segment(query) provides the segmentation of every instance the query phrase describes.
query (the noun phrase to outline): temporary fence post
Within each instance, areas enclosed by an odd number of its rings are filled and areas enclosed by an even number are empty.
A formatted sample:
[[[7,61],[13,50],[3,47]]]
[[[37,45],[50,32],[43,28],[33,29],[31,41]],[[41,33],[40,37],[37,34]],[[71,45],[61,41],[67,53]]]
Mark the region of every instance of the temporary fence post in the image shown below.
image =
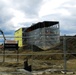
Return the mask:
[[[19,63],[19,50],[17,50],[17,63]]]
[[[66,35],[64,35],[63,40],[63,45],[64,57],[64,72],[66,75],[66,68],[67,70],[66,63],[67,65],[66,53]]]
[[[3,49],[3,64],[5,61],[5,49]]]

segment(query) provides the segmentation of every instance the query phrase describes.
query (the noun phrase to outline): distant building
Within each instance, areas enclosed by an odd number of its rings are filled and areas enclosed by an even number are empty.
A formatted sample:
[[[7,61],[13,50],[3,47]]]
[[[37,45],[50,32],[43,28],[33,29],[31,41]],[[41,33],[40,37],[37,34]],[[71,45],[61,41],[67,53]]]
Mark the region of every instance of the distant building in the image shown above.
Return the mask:
[[[57,21],[43,21],[45,22],[40,22],[32,25],[31,27],[27,28],[27,30],[26,30],[28,38],[27,39],[28,41],[27,42],[32,45],[34,45],[40,48],[45,50],[51,48],[56,45],[60,42],[60,35],[59,26],[59,22]]]
[[[23,47],[23,46],[25,43],[25,38],[24,40],[25,35],[24,31],[28,28],[19,28],[21,29],[16,30],[14,34],[16,42],[17,41],[18,41],[18,45],[19,47]]]
[[[59,23],[58,21],[45,21],[43,22],[39,22],[30,26],[31,27],[25,28],[21,28],[16,31],[15,32],[15,37],[21,37],[19,38],[15,38],[15,40],[19,42],[19,47],[21,47],[25,45],[26,45],[26,43],[30,45],[34,45],[40,48],[45,50],[51,48],[56,45],[60,42],[60,36]]]

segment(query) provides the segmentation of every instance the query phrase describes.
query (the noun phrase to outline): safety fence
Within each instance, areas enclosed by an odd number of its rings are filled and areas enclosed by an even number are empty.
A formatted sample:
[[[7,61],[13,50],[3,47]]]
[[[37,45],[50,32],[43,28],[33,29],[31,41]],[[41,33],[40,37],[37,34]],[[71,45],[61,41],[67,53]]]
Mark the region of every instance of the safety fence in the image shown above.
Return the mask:
[[[25,45],[22,45],[24,46],[18,48],[18,50],[16,49],[10,49],[12,48],[7,49],[5,48],[4,50],[3,46],[4,48],[4,41],[1,41],[0,50],[0,74],[3,75],[7,74],[10,75],[26,75],[24,74],[29,75],[47,75],[47,74],[49,75],[56,74],[54,75],[59,74],[57,75],[61,74],[59,75],[70,73],[75,74],[76,70],[76,36],[61,36],[60,38],[60,42],[56,44],[54,45],[56,46],[54,46],[50,48],[50,47],[45,50],[45,49],[42,49],[37,46],[33,44],[29,44],[25,43]],[[26,60],[29,60],[27,61],[28,65],[31,65],[32,70],[31,72],[27,72],[25,69],[24,71],[25,65],[24,63]],[[5,38],[9,39],[7,40],[11,39],[9,40],[14,40],[14,38],[25,38],[25,39],[28,37],[9,37],[11,36]],[[46,48],[46,42],[43,43],[45,47]],[[1,40],[4,38],[0,37],[0,41]],[[51,41],[49,42],[48,40],[49,44]],[[36,41],[38,41],[37,39]]]

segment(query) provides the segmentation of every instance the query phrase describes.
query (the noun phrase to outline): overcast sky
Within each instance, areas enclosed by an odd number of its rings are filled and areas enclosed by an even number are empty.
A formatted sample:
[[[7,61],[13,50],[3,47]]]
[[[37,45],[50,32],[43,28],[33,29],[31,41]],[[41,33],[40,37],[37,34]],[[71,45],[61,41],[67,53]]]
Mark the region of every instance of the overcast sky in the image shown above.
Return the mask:
[[[76,7],[76,0],[0,0],[0,29],[2,29],[6,35],[10,35],[10,34],[12,35],[13,34],[15,30],[19,29],[21,27],[27,27],[31,25],[32,23],[36,23],[42,21],[59,21],[60,23],[60,34],[63,35],[65,34],[70,35],[75,35],[76,33],[76,9],[75,11]]]

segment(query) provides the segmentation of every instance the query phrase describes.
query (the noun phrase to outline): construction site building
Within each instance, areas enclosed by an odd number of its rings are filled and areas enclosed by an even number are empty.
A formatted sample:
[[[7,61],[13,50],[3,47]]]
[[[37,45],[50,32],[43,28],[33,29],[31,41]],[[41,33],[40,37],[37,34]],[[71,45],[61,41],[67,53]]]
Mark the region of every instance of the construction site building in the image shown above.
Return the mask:
[[[26,33],[27,31],[27,37],[28,35],[27,41],[30,45],[34,45],[40,48],[45,50],[51,48],[56,45],[60,42],[60,35],[59,26],[59,22],[57,21],[46,21],[42,22],[39,22],[35,24],[34,23],[31,27],[27,28]]]
[[[26,36],[24,32],[24,30],[28,29],[26,28],[21,28],[17,30],[16,30],[14,34],[16,42],[17,41],[18,41],[18,45],[19,47],[23,47],[24,43],[25,45],[25,41],[24,37]]]
[[[15,31],[15,38],[16,36],[15,40],[19,42],[18,43],[19,47],[22,47],[26,45],[26,46],[29,45],[33,46],[33,45],[40,48],[45,50],[51,48],[56,45],[60,42],[60,32],[59,28],[60,30],[59,26],[59,22],[57,21],[42,21],[44,22],[39,22],[30,26],[31,27],[25,28],[21,28]]]

